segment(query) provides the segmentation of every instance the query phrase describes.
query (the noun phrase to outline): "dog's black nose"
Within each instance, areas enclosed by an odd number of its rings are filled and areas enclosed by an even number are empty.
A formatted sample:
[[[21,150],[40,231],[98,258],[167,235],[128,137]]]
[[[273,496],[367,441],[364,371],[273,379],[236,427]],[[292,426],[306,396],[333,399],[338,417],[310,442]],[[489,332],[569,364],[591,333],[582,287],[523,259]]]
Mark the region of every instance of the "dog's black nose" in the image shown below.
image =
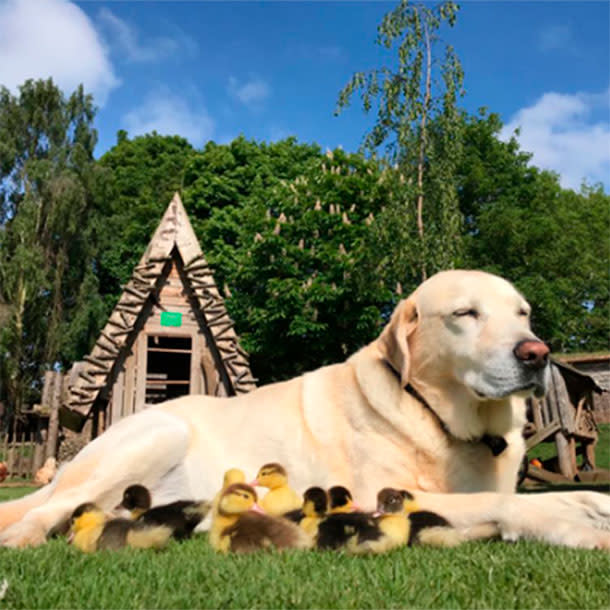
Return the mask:
[[[547,365],[549,357],[550,350],[546,344],[538,340],[531,340],[527,339],[518,342],[513,351],[513,352],[517,359],[525,365],[534,369],[540,369]]]

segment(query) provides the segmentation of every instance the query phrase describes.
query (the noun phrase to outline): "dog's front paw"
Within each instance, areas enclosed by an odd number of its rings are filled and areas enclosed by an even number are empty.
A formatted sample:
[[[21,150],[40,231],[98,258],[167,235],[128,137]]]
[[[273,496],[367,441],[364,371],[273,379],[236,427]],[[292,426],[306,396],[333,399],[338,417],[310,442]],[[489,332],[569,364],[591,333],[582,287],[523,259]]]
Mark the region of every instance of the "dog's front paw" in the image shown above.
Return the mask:
[[[16,548],[24,548],[30,546],[38,546],[42,544],[46,541],[46,529],[39,521],[31,520],[23,520],[10,526],[0,533],[0,546]]]

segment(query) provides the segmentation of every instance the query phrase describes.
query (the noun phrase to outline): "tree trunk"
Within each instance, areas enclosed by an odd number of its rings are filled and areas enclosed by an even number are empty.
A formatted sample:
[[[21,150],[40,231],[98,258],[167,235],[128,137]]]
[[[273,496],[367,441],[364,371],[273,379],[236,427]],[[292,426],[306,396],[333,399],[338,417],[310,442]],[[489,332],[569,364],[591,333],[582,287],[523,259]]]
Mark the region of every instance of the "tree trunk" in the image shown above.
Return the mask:
[[[417,201],[417,220],[418,234],[421,242],[423,258],[421,264],[422,281],[426,280],[427,276],[426,265],[426,251],[424,238],[425,234],[424,230],[423,209],[424,202],[423,183],[425,159],[425,154],[427,139],[427,123],[428,109],[431,97],[431,48],[427,24],[424,18],[423,23],[425,39],[426,55],[425,90],[420,124],[419,145],[419,151],[417,173],[418,196]]]

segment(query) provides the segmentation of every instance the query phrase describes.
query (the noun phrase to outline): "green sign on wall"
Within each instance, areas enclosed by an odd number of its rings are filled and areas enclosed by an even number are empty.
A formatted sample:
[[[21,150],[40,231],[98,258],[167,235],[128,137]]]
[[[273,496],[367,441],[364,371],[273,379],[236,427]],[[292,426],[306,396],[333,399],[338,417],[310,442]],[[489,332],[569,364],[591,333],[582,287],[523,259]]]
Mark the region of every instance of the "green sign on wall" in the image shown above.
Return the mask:
[[[174,312],[162,311],[160,320],[161,326],[181,327],[182,323],[182,314],[178,312]]]

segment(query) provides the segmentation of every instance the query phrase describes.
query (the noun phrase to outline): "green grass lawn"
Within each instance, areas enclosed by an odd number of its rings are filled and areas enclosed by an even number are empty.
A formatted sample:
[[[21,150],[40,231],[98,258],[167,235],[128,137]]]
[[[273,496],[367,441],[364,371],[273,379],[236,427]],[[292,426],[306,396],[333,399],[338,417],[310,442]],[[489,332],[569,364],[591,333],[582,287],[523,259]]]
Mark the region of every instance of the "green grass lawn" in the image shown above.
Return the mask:
[[[377,557],[350,557],[341,553],[296,551],[284,554],[260,553],[249,556],[221,556],[214,554],[203,535],[184,543],[173,542],[166,550],[159,552],[127,550],[84,555],[61,540],[54,540],[40,548],[21,550],[0,549],[0,578],[8,579],[8,590],[0,606],[12,608],[377,608],[608,608],[610,556],[604,552],[560,549],[537,543],[470,543],[456,549],[405,548]]]
[[[573,550],[524,541],[513,544],[497,542],[470,543],[454,549],[405,548],[377,557],[352,557],[339,553],[304,552],[276,553],[258,553],[251,556],[221,556],[214,553],[202,535],[184,543],[173,542],[162,552],[152,552],[129,550],[83,555],[60,538],[33,550],[0,549],[0,580],[8,580],[8,589],[0,608],[375,608],[610,608],[610,555],[602,551]],[[21,496],[34,491],[32,487],[0,488],[0,501]],[[604,434],[610,443],[610,426],[605,426]]]

